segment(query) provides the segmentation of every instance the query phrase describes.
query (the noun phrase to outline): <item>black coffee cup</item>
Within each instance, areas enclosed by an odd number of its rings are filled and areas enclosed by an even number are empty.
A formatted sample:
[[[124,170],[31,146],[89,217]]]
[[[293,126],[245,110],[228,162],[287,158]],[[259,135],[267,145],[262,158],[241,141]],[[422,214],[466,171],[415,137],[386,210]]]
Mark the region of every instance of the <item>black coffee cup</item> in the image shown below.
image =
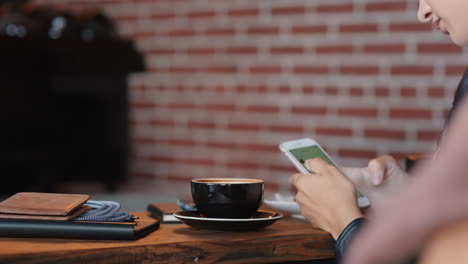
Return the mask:
[[[198,210],[202,216],[212,218],[248,218],[253,217],[263,202],[264,184],[263,180],[255,179],[233,178],[205,178],[203,179],[193,179],[191,182],[191,188],[192,198]]]

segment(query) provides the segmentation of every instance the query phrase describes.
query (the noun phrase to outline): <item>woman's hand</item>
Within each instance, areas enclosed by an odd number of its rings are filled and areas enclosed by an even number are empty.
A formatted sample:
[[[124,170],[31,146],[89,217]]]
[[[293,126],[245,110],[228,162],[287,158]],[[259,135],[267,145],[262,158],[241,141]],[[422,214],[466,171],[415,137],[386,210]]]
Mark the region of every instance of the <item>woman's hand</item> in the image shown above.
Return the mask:
[[[383,203],[395,194],[399,193],[407,184],[408,180],[408,176],[393,157],[388,155],[384,155],[372,160],[368,163],[368,167],[360,168],[343,168],[343,171],[354,184],[360,192],[364,194],[371,202],[371,206],[368,212],[372,212],[373,214],[381,208]]]
[[[300,205],[302,215],[314,226],[324,230],[330,232],[336,240],[344,228],[353,220],[362,216],[357,203],[356,191],[352,182],[336,168],[319,158],[307,160],[305,164],[308,169],[315,172],[315,174],[295,174],[290,177],[290,183],[297,188],[296,201]]]

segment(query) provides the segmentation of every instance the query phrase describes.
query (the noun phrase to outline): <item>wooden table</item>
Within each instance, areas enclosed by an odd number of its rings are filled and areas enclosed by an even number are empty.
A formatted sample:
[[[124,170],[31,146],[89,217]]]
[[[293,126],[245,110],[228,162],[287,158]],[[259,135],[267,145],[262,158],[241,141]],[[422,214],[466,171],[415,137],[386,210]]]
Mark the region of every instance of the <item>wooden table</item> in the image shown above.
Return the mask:
[[[303,220],[284,217],[265,229],[248,232],[221,232],[197,230],[184,224],[161,224],[160,228],[147,236],[135,241],[111,241],[97,240],[20,238],[0,238],[0,263],[101,263],[165,263],[169,264],[180,263],[266,263],[291,262],[312,260],[306,263],[334,263],[334,241],[328,233],[312,228],[310,224]]]

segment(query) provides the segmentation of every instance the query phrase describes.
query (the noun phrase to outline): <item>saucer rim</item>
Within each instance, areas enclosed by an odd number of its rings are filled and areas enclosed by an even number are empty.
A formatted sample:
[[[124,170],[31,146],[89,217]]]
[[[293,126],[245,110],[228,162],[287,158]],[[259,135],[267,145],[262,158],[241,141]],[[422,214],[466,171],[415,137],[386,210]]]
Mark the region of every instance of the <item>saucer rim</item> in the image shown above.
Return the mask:
[[[182,219],[194,220],[211,221],[215,221],[236,222],[253,222],[257,221],[276,220],[281,218],[284,216],[280,213],[272,211],[269,211],[260,210],[256,212],[262,212],[271,213],[272,215],[271,217],[253,218],[216,218],[200,217],[196,217],[180,215],[180,213],[187,212],[195,212],[193,211],[182,211],[174,213],[173,214],[174,217]]]

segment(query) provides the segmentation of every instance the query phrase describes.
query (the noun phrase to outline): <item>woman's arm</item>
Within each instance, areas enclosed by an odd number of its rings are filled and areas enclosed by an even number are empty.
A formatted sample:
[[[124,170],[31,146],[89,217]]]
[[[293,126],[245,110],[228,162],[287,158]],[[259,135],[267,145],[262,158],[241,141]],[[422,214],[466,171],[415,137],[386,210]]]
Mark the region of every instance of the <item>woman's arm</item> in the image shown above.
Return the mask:
[[[396,263],[418,252],[434,231],[447,225],[452,222],[468,217],[468,106],[466,99],[455,113],[453,119],[448,128],[446,138],[441,144],[438,156],[431,162],[426,162],[414,169],[414,176],[409,181],[408,187],[399,195],[393,198],[385,210],[378,214],[374,220],[363,228],[350,247],[349,253],[346,257],[345,263],[353,264]]]

